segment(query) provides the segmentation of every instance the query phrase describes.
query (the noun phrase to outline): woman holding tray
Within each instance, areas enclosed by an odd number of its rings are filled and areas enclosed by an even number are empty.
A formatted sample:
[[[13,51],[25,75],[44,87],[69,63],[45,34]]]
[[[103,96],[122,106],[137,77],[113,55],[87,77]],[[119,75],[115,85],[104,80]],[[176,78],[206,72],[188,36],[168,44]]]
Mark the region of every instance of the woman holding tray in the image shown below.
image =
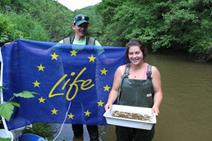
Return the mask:
[[[131,40],[126,46],[127,46],[126,54],[126,58],[127,64],[118,67],[115,73],[114,77],[113,86],[110,92],[108,100],[105,106],[106,111],[111,109],[113,103],[118,99],[118,104],[122,105],[135,106],[152,108],[152,110],[158,117],[159,113],[159,108],[162,101],[163,94],[162,93],[160,74],[159,70],[154,66],[149,65],[145,60],[146,54],[146,50],[144,46],[139,41],[135,40]],[[147,130],[125,127],[117,126],[116,130],[117,136],[117,141],[151,141],[154,135],[154,125],[151,130]]]

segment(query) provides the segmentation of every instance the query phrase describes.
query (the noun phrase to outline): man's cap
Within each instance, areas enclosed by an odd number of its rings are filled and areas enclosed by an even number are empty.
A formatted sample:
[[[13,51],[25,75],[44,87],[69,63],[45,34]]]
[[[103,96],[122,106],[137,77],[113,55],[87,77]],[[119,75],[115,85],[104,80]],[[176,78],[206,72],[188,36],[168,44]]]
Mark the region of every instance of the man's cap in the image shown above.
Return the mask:
[[[77,25],[78,26],[84,23],[90,24],[89,23],[89,17],[85,15],[81,14],[79,14],[75,16],[74,19],[74,25]]]

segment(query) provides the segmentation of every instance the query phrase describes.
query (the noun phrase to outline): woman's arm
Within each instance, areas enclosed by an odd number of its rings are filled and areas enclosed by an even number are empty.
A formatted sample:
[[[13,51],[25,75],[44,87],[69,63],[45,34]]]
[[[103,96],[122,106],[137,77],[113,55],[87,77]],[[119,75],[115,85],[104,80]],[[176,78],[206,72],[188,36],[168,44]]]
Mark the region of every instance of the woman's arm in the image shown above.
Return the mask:
[[[154,91],[154,103],[152,109],[154,113],[158,116],[159,114],[159,109],[163,98],[163,94],[161,86],[161,82],[160,73],[158,69],[154,66],[152,66],[152,80]]]

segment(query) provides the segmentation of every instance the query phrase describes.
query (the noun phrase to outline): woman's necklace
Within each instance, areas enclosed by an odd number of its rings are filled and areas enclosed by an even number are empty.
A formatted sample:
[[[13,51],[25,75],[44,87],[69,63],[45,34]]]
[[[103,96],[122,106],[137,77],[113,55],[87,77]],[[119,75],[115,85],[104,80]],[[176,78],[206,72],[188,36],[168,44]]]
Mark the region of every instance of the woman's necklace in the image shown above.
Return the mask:
[[[138,78],[142,77],[143,71],[145,67],[144,63],[140,68],[135,69],[131,68],[131,70],[130,74],[131,78]]]

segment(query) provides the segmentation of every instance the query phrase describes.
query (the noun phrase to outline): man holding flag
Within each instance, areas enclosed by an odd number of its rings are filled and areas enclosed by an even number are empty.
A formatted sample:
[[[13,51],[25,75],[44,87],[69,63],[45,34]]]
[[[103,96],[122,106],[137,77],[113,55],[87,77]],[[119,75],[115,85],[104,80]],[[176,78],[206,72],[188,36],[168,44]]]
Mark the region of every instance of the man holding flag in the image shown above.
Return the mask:
[[[60,41],[60,43],[70,44],[83,45],[89,45],[98,46],[100,49],[98,53],[99,54],[101,54],[103,50],[100,44],[95,38],[91,37],[88,36],[88,35],[89,17],[85,15],[81,14],[75,15],[73,23],[72,28],[74,32],[75,33],[68,37],[67,37]],[[98,126],[96,125],[87,125],[87,129],[89,134],[90,140],[91,141],[99,141],[98,132]],[[83,136],[83,125],[79,124],[72,124],[73,134],[74,132],[74,137],[75,139],[84,137]]]

